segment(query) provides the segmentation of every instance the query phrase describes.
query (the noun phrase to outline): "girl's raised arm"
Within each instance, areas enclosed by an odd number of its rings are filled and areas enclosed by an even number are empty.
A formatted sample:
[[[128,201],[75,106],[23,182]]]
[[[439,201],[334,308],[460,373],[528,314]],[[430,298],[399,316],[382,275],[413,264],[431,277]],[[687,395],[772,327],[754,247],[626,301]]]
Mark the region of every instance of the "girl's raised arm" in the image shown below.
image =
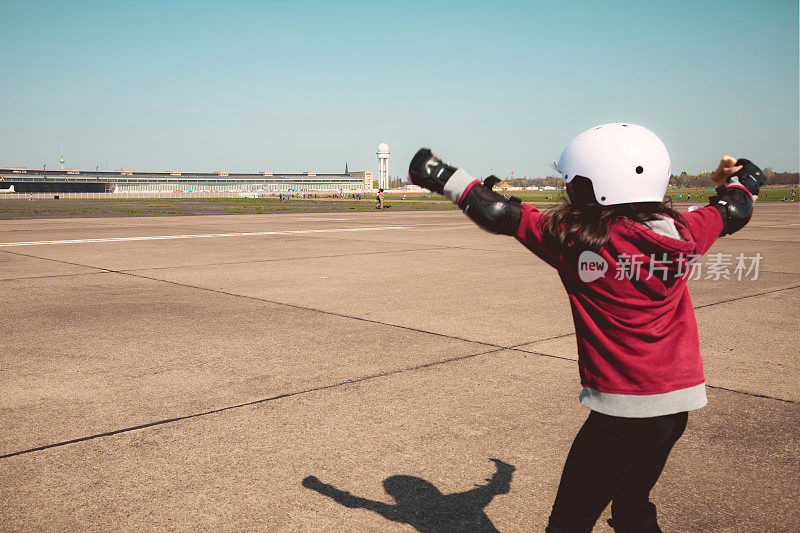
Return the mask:
[[[468,217],[481,227],[493,233],[515,235],[519,227],[522,215],[521,202],[518,198],[508,198],[491,190],[496,179],[487,178],[485,185],[462,169],[450,166],[445,163],[429,149],[423,147],[415,155],[410,164],[408,178],[410,182],[443,195],[462,209]]]

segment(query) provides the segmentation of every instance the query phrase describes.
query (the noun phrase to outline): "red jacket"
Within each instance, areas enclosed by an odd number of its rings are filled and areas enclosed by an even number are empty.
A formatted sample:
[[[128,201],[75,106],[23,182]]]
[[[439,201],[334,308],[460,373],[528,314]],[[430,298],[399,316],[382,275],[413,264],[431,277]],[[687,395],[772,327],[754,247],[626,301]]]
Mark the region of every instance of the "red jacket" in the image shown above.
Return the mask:
[[[697,326],[687,286],[689,264],[706,252],[718,237],[723,227],[721,216],[713,206],[683,214],[684,222],[675,220],[673,230],[679,233],[671,237],[642,224],[626,220],[613,223],[608,243],[597,256],[586,254],[580,257],[543,245],[542,222],[546,216],[530,205],[523,204],[521,221],[516,237],[521,243],[558,270],[570,300],[577,339],[581,384],[595,394],[628,395],[660,395],[702,385],[704,381]],[[652,413],[652,409],[646,413],[632,416],[654,416],[665,412]],[[594,409],[584,398],[583,393],[580,401]],[[692,406],[700,401],[696,399],[689,402]],[[583,280],[578,269],[583,268]],[[701,403],[705,405],[705,390]],[[603,261],[607,270],[602,273]]]

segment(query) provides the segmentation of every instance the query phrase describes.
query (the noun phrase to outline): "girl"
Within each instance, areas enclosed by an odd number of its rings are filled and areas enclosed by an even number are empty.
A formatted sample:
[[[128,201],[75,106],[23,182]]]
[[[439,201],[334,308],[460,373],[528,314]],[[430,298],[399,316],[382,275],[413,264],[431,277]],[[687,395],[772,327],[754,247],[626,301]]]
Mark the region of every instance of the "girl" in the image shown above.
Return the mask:
[[[718,237],[740,230],[749,220],[764,175],[749,160],[724,157],[711,179],[719,186],[709,205],[681,215],[663,200],[670,177],[670,158],[662,141],[645,127],[619,123],[599,125],[580,134],[564,149],[557,167],[566,185],[568,199],[547,213],[490,190],[497,178],[487,178],[483,184],[462,170],[445,164],[427,148],[419,151],[410,163],[409,181],[447,196],[480,226],[492,232],[511,235],[557,270],[569,296],[576,333],[581,383],[580,401],[591,412],[574,440],[565,465],[547,529],[549,533],[589,532],[607,505],[612,503],[612,526],[616,532],[660,532],[649,494],[661,473],[671,449],[685,429],[689,410],[701,409],[707,402],[697,326],[686,284],[692,263],[709,249]]]

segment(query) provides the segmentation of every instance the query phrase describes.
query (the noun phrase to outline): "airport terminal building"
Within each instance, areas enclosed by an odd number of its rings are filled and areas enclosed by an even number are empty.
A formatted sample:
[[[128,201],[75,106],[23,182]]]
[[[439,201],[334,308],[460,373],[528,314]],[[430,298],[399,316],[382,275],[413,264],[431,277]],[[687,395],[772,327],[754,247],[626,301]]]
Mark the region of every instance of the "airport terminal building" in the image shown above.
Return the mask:
[[[11,190],[16,193],[128,193],[159,192],[219,192],[260,193],[302,191],[357,191],[373,189],[373,175],[372,171],[360,172],[348,172],[340,174],[308,172],[298,174],[265,172],[251,173],[231,173],[223,171],[210,173],[173,171],[161,172],[139,172],[126,170],[112,171],[87,171],[75,169],[49,170],[37,170],[20,167],[0,168],[0,190]]]

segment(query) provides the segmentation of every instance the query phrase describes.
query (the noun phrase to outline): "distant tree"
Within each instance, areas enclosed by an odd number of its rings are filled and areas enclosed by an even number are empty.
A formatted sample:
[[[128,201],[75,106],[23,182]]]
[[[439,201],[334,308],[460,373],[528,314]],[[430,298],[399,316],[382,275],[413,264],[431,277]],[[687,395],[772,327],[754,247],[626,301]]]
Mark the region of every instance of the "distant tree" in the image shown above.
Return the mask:
[[[796,172],[776,172],[769,170],[764,172],[768,185],[796,185],[800,184],[800,173]]]

